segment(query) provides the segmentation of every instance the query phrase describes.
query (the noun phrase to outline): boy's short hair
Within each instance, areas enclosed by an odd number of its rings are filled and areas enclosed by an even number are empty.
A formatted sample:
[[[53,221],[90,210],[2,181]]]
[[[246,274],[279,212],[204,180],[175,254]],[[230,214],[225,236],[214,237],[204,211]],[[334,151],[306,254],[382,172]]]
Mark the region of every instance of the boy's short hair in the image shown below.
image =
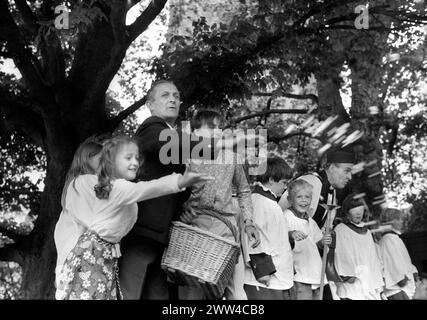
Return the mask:
[[[222,118],[221,114],[217,111],[212,109],[203,109],[196,112],[196,113],[191,120],[191,126],[192,130],[200,129],[203,124],[213,125],[213,123],[214,119],[218,119],[221,123],[222,122]]]
[[[273,181],[277,182],[283,179],[291,179],[293,175],[293,171],[289,165],[281,158],[277,157],[268,157],[267,160],[267,165],[266,172],[258,177],[258,182],[265,183],[269,182],[270,177]]]
[[[312,192],[313,187],[312,185],[303,179],[298,179],[291,181],[288,186],[288,200],[290,200],[299,190],[304,189],[310,189]]]

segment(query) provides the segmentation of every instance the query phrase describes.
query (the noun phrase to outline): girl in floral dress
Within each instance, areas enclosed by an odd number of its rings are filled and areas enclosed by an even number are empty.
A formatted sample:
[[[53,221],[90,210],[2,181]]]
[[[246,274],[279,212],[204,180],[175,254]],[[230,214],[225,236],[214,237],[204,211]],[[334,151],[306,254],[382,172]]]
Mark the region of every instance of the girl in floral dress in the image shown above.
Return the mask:
[[[144,200],[178,192],[195,183],[208,179],[202,175],[188,172],[183,175],[179,174],[173,174],[156,180],[134,183],[129,181],[135,179],[139,164],[137,144],[131,139],[127,137],[115,137],[105,143],[101,152],[99,176],[88,174],[81,175],[75,178],[73,182],[74,188],[68,188],[65,201],[65,208],[71,212],[78,212],[82,215],[88,215],[88,219],[79,221],[86,230],[78,240],[75,246],[68,255],[58,278],[58,283],[56,295],[56,299],[121,299],[121,295],[118,280],[118,269],[117,264],[120,253],[119,242],[132,228],[137,218],[137,202]]]

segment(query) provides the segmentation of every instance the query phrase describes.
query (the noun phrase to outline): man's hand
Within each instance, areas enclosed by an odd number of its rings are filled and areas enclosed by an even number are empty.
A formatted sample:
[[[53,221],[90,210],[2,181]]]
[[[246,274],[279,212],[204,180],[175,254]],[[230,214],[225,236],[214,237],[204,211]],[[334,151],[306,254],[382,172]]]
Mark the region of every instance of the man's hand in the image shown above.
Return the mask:
[[[294,231],[290,231],[290,235],[289,235],[293,240],[297,241],[304,240],[306,237],[307,239],[307,234],[304,233],[304,232],[296,230],[292,230]]]
[[[185,203],[184,206],[184,210],[180,218],[180,219],[183,223],[190,224],[192,221],[197,215],[197,214],[189,204]]]
[[[251,224],[245,224],[245,233],[247,234],[249,241],[255,240],[251,247],[254,248],[256,248],[260,243],[260,238],[259,233],[255,225]]]
[[[326,246],[330,246],[332,242],[332,237],[330,233],[326,234],[325,234],[322,239],[321,242],[323,246],[326,245]]]
[[[267,286],[268,287],[270,283],[271,277],[273,276],[269,275],[266,275],[262,277],[257,279],[257,281]]]

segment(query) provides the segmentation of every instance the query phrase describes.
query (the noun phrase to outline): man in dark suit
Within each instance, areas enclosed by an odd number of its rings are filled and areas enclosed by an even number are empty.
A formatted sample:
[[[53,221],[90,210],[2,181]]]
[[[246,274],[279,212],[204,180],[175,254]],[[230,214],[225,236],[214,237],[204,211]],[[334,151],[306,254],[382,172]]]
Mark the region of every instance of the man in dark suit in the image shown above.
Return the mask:
[[[120,262],[120,284],[124,299],[165,299],[176,298],[170,295],[166,275],[160,267],[161,259],[164,249],[167,244],[171,222],[179,217],[184,203],[190,195],[191,188],[183,192],[143,201],[138,204],[138,218],[136,224],[128,235],[122,242],[122,256]],[[137,179],[145,181],[159,178],[174,173],[184,173],[186,168],[185,161],[198,143],[206,144],[197,157],[211,160],[215,154],[217,140],[210,139],[208,145],[203,137],[190,136],[184,133],[175,131],[174,126],[179,113],[179,108],[181,103],[180,94],[173,82],[166,80],[161,80],[153,84],[147,95],[147,106],[151,112],[152,116],[146,119],[137,130],[136,135],[143,163]],[[233,139],[226,139],[224,143],[225,147],[233,147]],[[168,154],[167,150],[172,151],[172,155]],[[179,154],[174,153],[177,149]]]
[[[355,160],[354,154],[346,151],[336,151],[330,152],[326,155],[326,160],[327,162],[323,170],[319,172],[318,177],[321,182],[321,186],[319,204],[332,204],[341,205],[342,202],[346,195],[350,193],[347,186],[352,177],[352,170]],[[314,213],[313,218],[320,228],[323,228],[327,218],[326,213],[324,208],[318,205]],[[317,191],[313,190],[314,194]]]

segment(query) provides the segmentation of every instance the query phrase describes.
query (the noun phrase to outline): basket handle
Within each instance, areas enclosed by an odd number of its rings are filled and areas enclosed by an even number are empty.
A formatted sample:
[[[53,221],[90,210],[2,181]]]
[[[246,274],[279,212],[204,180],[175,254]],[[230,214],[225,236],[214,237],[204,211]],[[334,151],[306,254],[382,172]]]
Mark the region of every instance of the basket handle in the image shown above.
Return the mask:
[[[216,212],[210,209],[199,208],[195,208],[195,212],[196,210],[198,214],[208,215],[214,217],[218,219],[226,225],[231,231],[237,243],[241,243],[240,242],[238,239],[238,231],[236,227],[227,219],[222,216],[224,215],[219,214]]]

